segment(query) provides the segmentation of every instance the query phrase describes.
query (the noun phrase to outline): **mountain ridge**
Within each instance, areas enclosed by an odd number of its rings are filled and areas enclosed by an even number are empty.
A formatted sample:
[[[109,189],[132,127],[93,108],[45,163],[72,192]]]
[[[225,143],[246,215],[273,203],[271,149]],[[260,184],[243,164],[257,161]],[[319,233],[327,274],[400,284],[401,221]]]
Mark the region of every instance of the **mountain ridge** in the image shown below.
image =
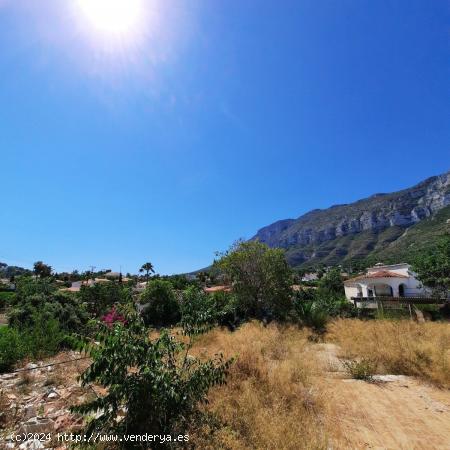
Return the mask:
[[[314,209],[294,219],[282,219],[260,229],[253,238],[265,243],[271,247],[280,247],[286,249],[288,261],[293,266],[301,267],[331,261],[336,263],[367,258],[372,253],[400,238],[406,230],[435,215],[441,210],[450,206],[450,170],[440,175],[430,177],[409,188],[390,193],[378,193],[351,203],[335,205],[325,209]],[[360,241],[357,248],[354,241]]]

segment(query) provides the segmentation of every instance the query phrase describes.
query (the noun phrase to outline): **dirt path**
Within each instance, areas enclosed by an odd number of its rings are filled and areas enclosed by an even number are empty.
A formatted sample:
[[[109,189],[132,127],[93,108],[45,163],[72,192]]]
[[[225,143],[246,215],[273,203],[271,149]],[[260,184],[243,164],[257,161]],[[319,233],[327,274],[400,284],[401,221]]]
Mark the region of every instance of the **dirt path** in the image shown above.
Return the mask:
[[[379,381],[372,383],[358,380],[348,379],[336,354],[337,348],[334,344],[318,344],[318,354],[327,374],[325,383],[332,397],[334,417],[337,427],[331,427],[340,430],[340,434],[335,438],[333,449],[361,449],[450,450],[450,391],[426,385],[411,377],[401,376],[387,376],[377,377]]]

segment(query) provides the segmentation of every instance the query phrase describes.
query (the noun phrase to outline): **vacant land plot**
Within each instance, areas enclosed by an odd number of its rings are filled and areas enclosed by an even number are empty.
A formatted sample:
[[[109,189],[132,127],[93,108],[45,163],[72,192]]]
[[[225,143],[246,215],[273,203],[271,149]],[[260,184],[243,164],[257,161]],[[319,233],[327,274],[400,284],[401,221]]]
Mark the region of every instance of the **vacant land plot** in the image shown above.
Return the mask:
[[[273,324],[266,327],[257,322],[247,323],[234,332],[218,328],[199,338],[192,350],[196,355],[222,353],[227,357],[236,356],[226,385],[212,389],[209,395],[209,403],[202,407],[206,414],[198,426],[189,430],[192,445],[200,449],[268,449],[290,450],[295,449],[450,449],[450,396],[447,367],[449,325],[436,323],[416,324],[411,322],[377,321],[366,322],[347,319],[330,324],[328,333],[319,339],[307,329]],[[80,419],[68,413],[69,406],[99,392],[97,387],[82,389],[77,385],[76,377],[90,362],[83,360],[56,366],[50,372],[45,368],[23,374],[6,374],[0,377],[0,401],[2,410],[7,411],[0,426],[7,427],[9,433],[20,429],[33,411],[47,419],[55,431],[80,426]],[[344,363],[350,359],[357,362],[362,357],[376,361],[376,373],[371,382],[352,379]],[[42,366],[50,361],[61,361],[78,358],[78,354],[71,352],[38,363]]]
[[[409,322],[342,320],[332,324],[325,340],[334,343],[313,343],[308,338],[309,332],[292,327],[262,326],[256,323],[248,324],[234,333],[222,330],[216,330],[198,342],[197,351],[213,352],[220,351],[238,357],[227,385],[213,391],[207,408],[218,422],[193,434],[200,448],[220,448],[287,449],[320,448],[359,449],[363,448],[428,449],[450,449],[450,391],[442,386],[448,386],[447,358],[449,345],[449,325],[436,323],[418,324]],[[405,376],[375,377],[373,383],[351,379],[342,363],[347,358],[369,357],[377,361],[377,372],[383,374],[410,374],[418,377]]]

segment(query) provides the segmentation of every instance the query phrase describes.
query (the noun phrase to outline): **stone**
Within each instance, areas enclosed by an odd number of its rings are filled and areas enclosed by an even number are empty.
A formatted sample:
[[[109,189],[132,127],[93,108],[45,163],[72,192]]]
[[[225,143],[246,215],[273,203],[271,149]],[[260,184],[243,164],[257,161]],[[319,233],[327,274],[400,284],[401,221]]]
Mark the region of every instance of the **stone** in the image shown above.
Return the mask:
[[[35,439],[31,440],[29,440],[19,445],[19,449],[24,450],[35,450],[44,448],[44,444],[39,440]]]
[[[55,399],[60,397],[59,393],[55,390],[52,390],[48,393],[47,398],[50,399]]]
[[[19,433],[46,433],[52,431],[54,428],[54,424],[53,420],[46,418],[41,418],[35,417],[28,420],[27,422],[23,423],[19,429]]]
[[[3,374],[0,378],[3,380],[7,380],[12,379],[17,377],[17,373],[6,373],[8,374]]]
[[[409,378],[403,375],[396,375],[386,374],[384,375],[374,375],[373,378],[374,381],[383,382],[405,381]]]
[[[33,417],[37,416],[37,411],[35,405],[31,404],[29,404],[25,406],[24,411],[24,415],[25,419],[29,419]]]
[[[69,430],[73,421],[72,416],[71,418],[70,414],[64,414],[66,415],[61,415],[56,418],[54,424],[54,430],[57,431],[65,430]]]
[[[29,370],[33,369],[37,369],[38,367],[38,365],[33,363],[28,363],[25,367],[25,369],[29,369]]]

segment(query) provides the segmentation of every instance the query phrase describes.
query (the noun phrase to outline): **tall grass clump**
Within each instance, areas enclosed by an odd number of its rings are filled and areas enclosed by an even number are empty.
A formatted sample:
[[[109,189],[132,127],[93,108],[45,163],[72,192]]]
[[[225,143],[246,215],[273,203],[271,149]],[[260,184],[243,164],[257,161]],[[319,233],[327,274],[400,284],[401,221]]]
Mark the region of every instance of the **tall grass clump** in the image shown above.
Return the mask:
[[[450,387],[450,326],[444,323],[429,322],[420,324],[407,320],[390,320],[362,321],[355,319],[337,320],[329,325],[327,338],[340,346],[342,350],[342,356],[349,359],[358,358],[365,358],[374,362],[378,373],[384,373],[410,375],[426,380],[443,387]]]
[[[223,329],[216,329],[201,338],[196,344],[195,349],[199,354],[219,351],[228,356],[236,356],[235,364],[230,369],[227,385],[218,387],[212,390],[209,397],[210,402],[205,411],[206,415],[209,419],[202,428],[191,431],[191,435],[197,448],[214,449],[318,449],[327,447],[327,436],[323,422],[324,412],[327,405],[316,384],[319,369],[308,342],[308,332],[294,327],[271,325],[265,327],[257,322],[251,322],[244,325],[235,332],[230,332]]]

